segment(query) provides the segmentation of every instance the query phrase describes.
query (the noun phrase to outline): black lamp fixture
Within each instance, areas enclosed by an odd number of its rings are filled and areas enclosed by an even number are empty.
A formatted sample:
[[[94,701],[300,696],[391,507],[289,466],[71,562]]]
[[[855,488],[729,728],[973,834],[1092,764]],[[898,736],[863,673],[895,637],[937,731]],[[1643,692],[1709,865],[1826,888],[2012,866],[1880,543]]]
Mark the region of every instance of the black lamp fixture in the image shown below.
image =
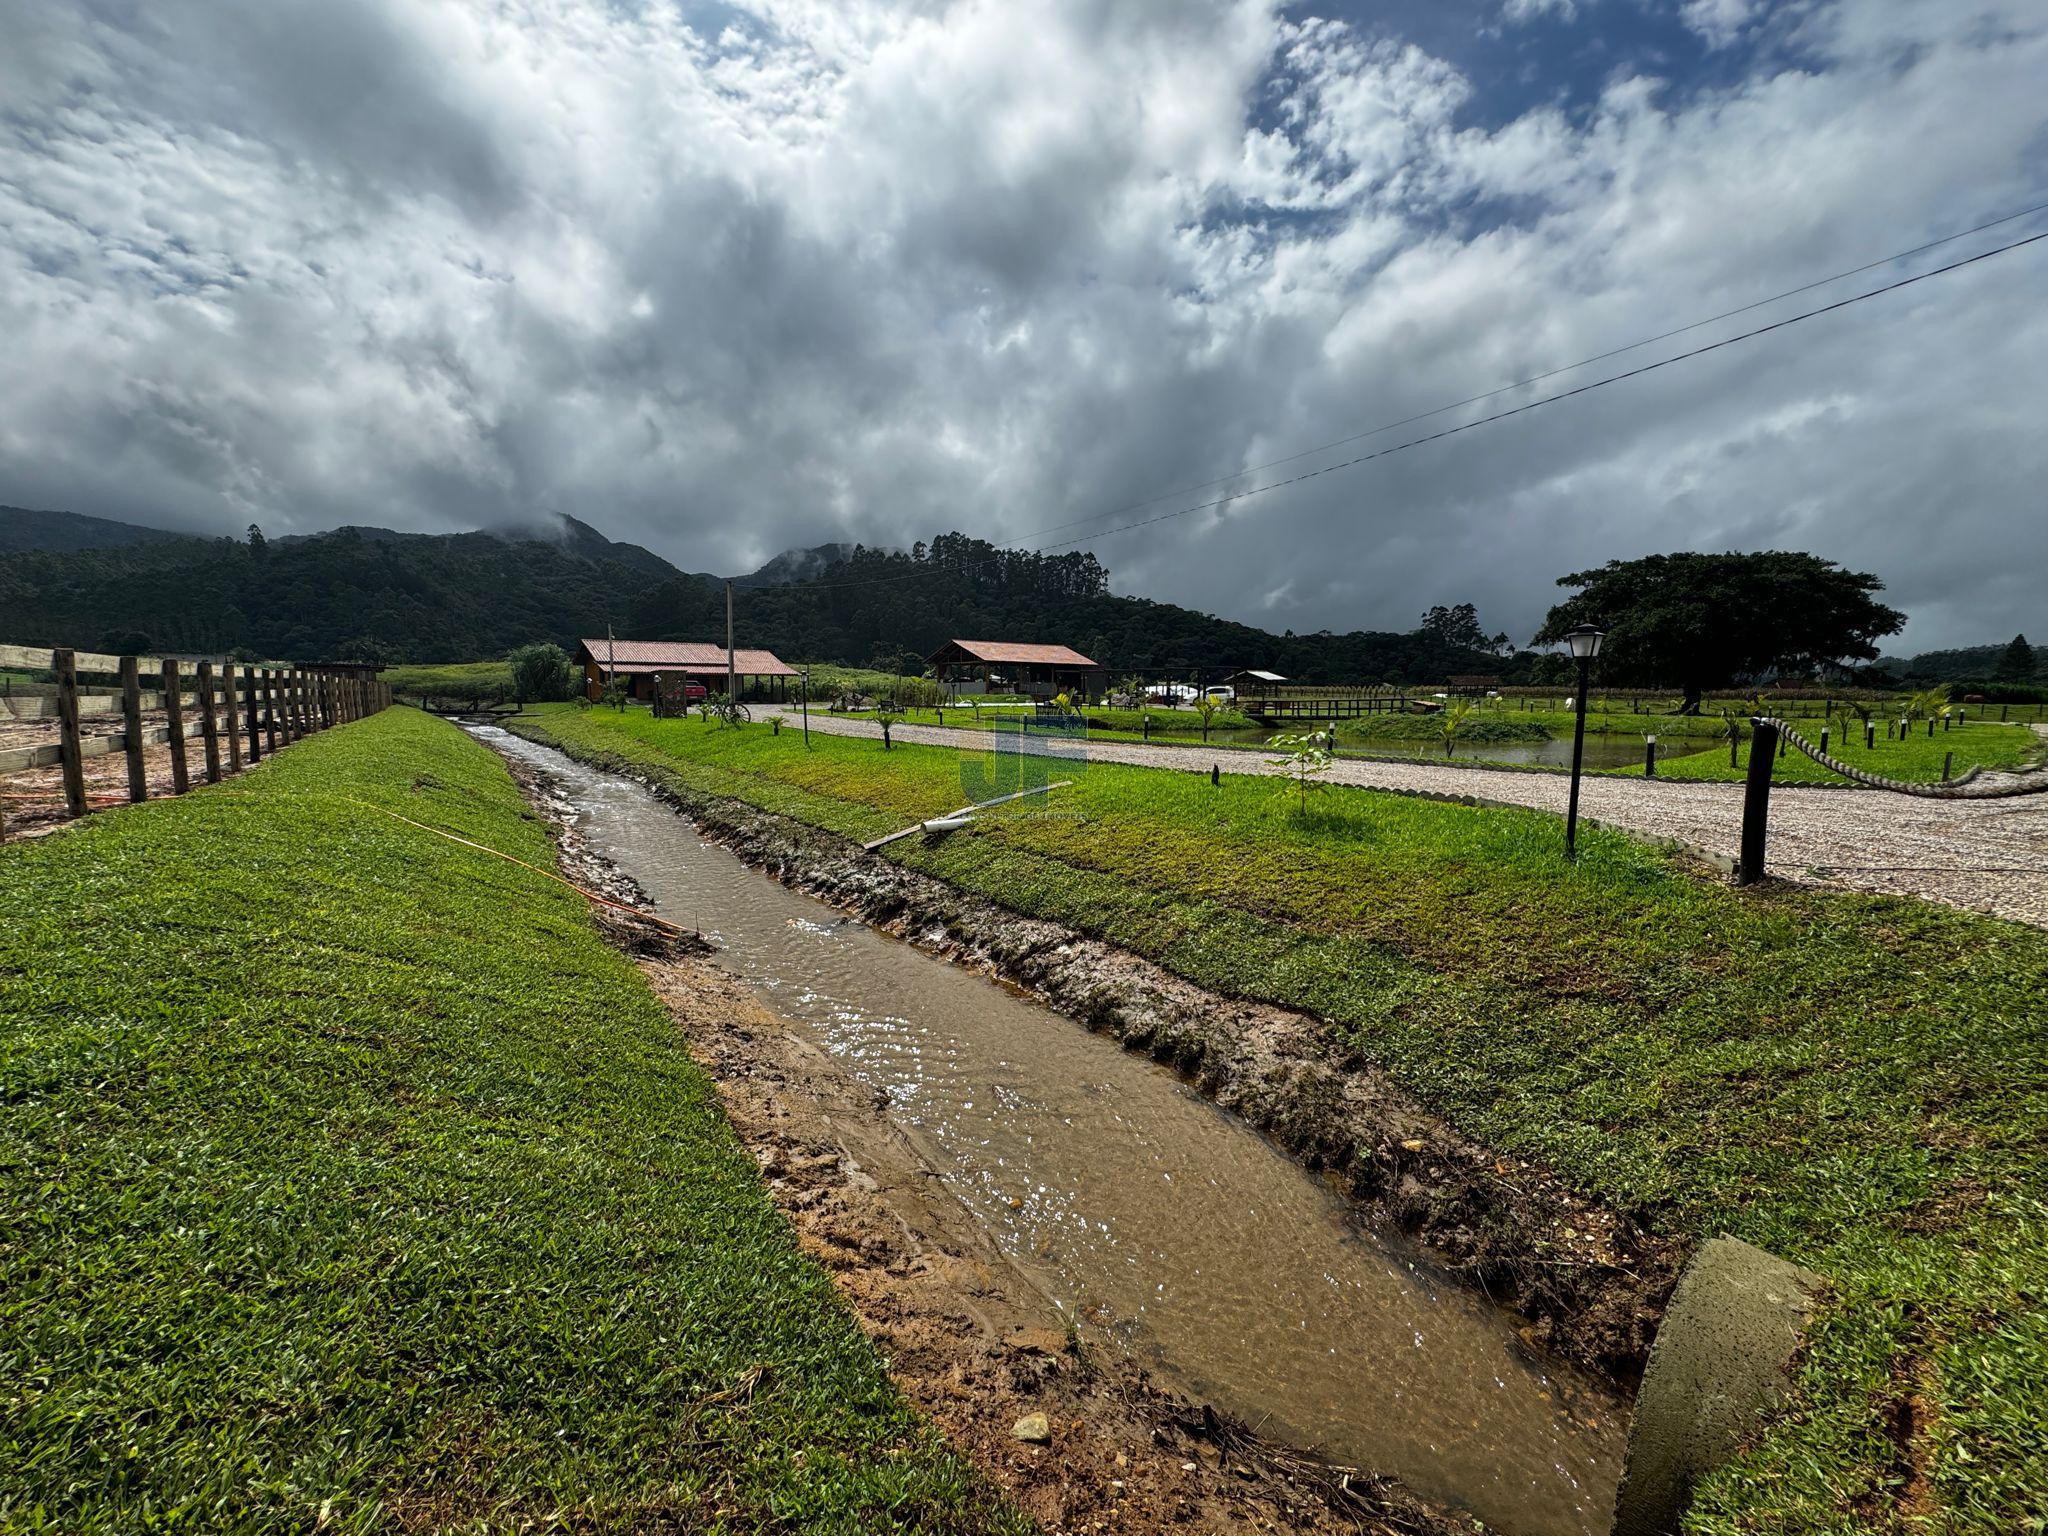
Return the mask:
[[[1605,632],[1592,624],[1580,624],[1566,634],[1565,641],[1577,665],[1576,715],[1566,834],[1566,852],[1568,860],[1576,857],[1575,843],[1583,759],[1583,744],[1591,663],[1599,655]]]

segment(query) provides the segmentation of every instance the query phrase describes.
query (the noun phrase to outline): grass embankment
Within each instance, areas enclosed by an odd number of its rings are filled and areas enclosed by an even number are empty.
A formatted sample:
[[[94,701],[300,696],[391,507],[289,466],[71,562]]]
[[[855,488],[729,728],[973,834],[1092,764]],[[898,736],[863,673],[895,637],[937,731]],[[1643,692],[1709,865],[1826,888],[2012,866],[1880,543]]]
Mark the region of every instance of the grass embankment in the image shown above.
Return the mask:
[[[551,868],[551,846],[495,757],[445,725],[400,709],[296,745],[230,784],[102,817],[55,838],[0,848],[0,1530],[70,1532],[441,1529],[979,1531],[1013,1526],[904,1406],[822,1272],[801,1254],[667,1015],[630,963],[601,941],[580,898],[550,881],[351,803],[363,800]]]
[[[392,666],[384,670],[380,679],[392,688],[395,696],[403,699],[495,703],[512,701],[514,686],[509,664],[502,659],[467,663]]]
[[[1487,744],[1544,742],[1553,739],[1555,732],[1540,720],[1504,711],[1473,711],[1462,721],[1454,742],[1461,753]],[[1341,742],[1442,741],[1444,721],[1436,714],[1382,714],[1335,722],[1335,732]]]
[[[1313,1010],[1472,1137],[1558,1167],[1574,1184],[1662,1231],[1698,1238],[1728,1230],[1821,1271],[1838,1292],[1803,1361],[1797,1401],[1753,1451],[1704,1488],[1688,1529],[1696,1533],[1857,1531],[1892,1521],[1902,1472],[1892,1427],[1909,1419],[1947,1530],[2010,1533],[2048,1502],[2048,1042],[2039,1025],[2048,983],[2048,933],[1908,901],[1798,890],[1738,892],[1617,833],[1583,828],[1579,863],[1563,863],[1555,818],[1333,789],[1297,819],[1269,781],[1094,765],[1053,806],[1086,822],[1016,813],[940,842],[900,841],[889,856],[1004,904],[1128,946],[1209,987]],[[574,709],[524,717],[518,729],[636,767],[687,792],[732,797],[858,839],[962,803],[962,754],[817,735],[807,753],[798,735]]]

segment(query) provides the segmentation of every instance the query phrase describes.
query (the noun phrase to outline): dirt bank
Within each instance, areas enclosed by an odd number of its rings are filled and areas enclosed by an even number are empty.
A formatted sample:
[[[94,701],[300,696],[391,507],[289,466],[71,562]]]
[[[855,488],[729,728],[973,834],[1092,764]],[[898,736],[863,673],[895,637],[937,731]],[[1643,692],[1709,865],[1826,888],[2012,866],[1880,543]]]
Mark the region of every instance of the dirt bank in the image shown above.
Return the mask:
[[[714,1077],[730,1117],[806,1251],[823,1265],[885,1356],[900,1388],[974,1464],[1050,1532],[1366,1532],[1430,1536],[1473,1531],[1471,1518],[1429,1507],[1392,1483],[1262,1441],[1239,1423],[1163,1388],[1134,1366],[1081,1348],[1051,1305],[1007,1259],[893,1123],[879,1097],[688,943],[612,910],[592,908],[607,933],[633,956],[681,1025],[693,1055]],[[589,888],[637,905],[640,894],[626,877],[578,837],[546,775],[514,760],[511,771],[555,831],[566,876]],[[1042,1414],[1044,1439],[1019,1439],[1019,1425]]]
[[[984,970],[1028,991],[1046,1005],[1180,1070],[1204,1095],[1262,1130],[1301,1162],[1326,1172],[1368,1218],[1391,1222],[1428,1244],[1452,1268],[1527,1318],[1529,1341],[1632,1385],[1687,1248],[1576,1194],[1547,1167],[1480,1147],[1428,1112],[1311,1015],[1209,992],[1136,955],[1053,924],[1018,915],[803,824],[735,802],[688,793],[608,754],[575,754],[594,766],[633,777],[747,862],[926,950]]]

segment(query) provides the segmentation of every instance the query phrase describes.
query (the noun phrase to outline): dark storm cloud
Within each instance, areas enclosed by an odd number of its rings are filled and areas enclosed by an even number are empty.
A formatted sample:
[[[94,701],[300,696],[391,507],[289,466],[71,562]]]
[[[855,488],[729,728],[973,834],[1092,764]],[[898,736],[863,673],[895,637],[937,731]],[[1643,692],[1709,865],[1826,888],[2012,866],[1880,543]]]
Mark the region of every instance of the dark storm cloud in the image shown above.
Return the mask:
[[[0,499],[224,532],[256,519],[277,532],[359,521],[438,530],[567,510],[699,569],[741,569],[788,545],[843,538],[903,544],[953,526],[1002,540],[1085,519],[1047,544],[1218,495],[1146,499],[1220,475],[1237,491],[1400,439],[1397,433],[1262,474],[1251,467],[1750,300],[2029,201],[2047,117],[2048,23],[2028,4],[1765,6],[1690,0],[1668,21],[1588,32],[1628,0],[1487,4],[1462,29],[1400,32],[1399,11],[1317,18],[1252,4],[1039,7],[774,4],[693,12],[575,0],[0,4],[0,226]],[[1488,623],[1528,633],[1565,569],[1662,548],[1797,545],[1880,572],[1930,647],[2048,627],[2040,608],[2048,352],[2040,254],[2019,253],[1773,338],[1368,465],[1099,542],[1119,586],[1284,628],[1407,626],[1430,603],[1475,599]]]

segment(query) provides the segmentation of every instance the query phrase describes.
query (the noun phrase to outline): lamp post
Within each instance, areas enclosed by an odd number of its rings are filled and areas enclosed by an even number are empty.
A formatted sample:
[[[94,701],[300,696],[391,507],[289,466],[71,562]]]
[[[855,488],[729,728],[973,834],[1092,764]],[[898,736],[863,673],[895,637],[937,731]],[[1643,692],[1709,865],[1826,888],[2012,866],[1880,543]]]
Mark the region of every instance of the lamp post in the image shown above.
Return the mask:
[[[1583,624],[1568,632],[1565,638],[1577,666],[1577,682],[1574,741],[1569,796],[1565,850],[1568,859],[1575,859],[1575,842],[1583,758],[1583,743],[1591,662],[1599,655],[1604,632],[1595,626]]]
[[[808,668],[800,670],[802,724],[804,743],[808,751],[809,740],[808,733]]]

